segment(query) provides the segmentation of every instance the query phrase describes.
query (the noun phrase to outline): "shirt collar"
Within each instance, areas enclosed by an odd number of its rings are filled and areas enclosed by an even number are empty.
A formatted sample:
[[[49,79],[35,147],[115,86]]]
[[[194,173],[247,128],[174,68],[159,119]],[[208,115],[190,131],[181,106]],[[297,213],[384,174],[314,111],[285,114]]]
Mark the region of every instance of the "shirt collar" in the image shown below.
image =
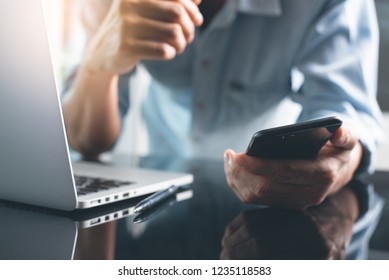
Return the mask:
[[[280,16],[282,13],[281,0],[235,0],[237,3],[237,11],[242,12],[248,14],[266,16]]]

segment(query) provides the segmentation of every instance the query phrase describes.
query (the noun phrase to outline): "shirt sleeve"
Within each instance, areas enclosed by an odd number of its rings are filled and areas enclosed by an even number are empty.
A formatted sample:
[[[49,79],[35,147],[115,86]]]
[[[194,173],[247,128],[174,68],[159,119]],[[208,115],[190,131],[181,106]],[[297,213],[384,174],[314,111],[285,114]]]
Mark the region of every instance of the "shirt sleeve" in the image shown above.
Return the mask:
[[[376,99],[378,60],[378,27],[374,4],[374,1],[364,0],[352,0],[348,1],[331,1],[318,16],[307,33],[297,56],[295,67],[292,71],[292,86],[298,79],[300,84],[292,95],[293,100],[301,104],[303,109],[297,121],[301,121],[334,115],[339,117],[354,127],[364,148],[364,155],[358,172],[373,171],[373,160],[376,149],[376,145],[384,139],[384,135],[382,127],[382,116]]]
[[[121,121],[123,124],[123,120],[127,114],[129,110],[130,105],[129,90],[129,82],[131,74],[132,73],[129,73],[122,75],[119,78],[118,85],[119,101],[119,105],[118,103],[120,113]]]

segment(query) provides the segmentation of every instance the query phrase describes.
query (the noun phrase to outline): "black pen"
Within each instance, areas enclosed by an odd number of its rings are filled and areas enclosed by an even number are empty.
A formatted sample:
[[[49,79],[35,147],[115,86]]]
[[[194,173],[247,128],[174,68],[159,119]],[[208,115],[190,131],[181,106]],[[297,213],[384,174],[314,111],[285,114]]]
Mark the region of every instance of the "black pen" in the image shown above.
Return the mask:
[[[153,207],[162,201],[168,198],[180,190],[180,186],[176,186],[174,185],[164,190],[157,192],[152,195],[141,201],[135,206],[134,213],[139,213],[147,210]]]
[[[172,206],[177,202],[177,200],[176,196],[172,196],[162,201],[164,202],[159,203],[151,208],[150,208],[147,210],[142,211],[141,213],[134,218],[133,223],[140,223],[148,220],[155,216],[163,210]]]

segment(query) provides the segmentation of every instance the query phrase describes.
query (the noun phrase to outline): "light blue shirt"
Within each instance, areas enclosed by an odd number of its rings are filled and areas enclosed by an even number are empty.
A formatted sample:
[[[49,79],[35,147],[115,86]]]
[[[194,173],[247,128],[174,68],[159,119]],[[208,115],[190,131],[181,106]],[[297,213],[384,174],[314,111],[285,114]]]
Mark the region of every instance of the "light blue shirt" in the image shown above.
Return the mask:
[[[142,114],[148,131],[151,154],[193,157],[221,158],[225,149],[231,148],[238,152],[244,152],[253,133],[261,129],[327,116],[335,115],[353,124],[367,152],[374,152],[376,143],[382,139],[381,115],[376,99],[376,92],[378,49],[378,29],[373,0],[227,0],[224,6],[204,32],[197,31],[196,39],[183,53],[171,61],[156,61],[143,63],[153,78],[149,88],[149,92],[142,108]],[[120,85],[120,105],[122,116],[129,110],[128,85],[122,78]]]

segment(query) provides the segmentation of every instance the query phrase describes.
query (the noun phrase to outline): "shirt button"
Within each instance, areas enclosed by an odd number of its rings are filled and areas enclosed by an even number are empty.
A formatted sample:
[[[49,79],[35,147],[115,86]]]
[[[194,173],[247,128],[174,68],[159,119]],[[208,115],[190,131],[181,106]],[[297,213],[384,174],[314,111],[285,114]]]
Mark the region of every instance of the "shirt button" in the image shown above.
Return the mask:
[[[243,83],[239,81],[231,81],[230,86],[231,89],[237,91],[244,91],[245,89],[245,87]]]
[[[205,59],[201,61],[201,66],[204,68],[208,68],[210,64],[210,61],[206,59]]]
[[[200,170],[201,170],[199,166],[195,165],[196,166],[192,166],[190,170],[192,174],[193,173],[197,173],[196,174],[200,172]]]
[[[200,102],[196,103],[196,109],[199,111],[203,111],[205,108],[205,104],[203,102]]]

